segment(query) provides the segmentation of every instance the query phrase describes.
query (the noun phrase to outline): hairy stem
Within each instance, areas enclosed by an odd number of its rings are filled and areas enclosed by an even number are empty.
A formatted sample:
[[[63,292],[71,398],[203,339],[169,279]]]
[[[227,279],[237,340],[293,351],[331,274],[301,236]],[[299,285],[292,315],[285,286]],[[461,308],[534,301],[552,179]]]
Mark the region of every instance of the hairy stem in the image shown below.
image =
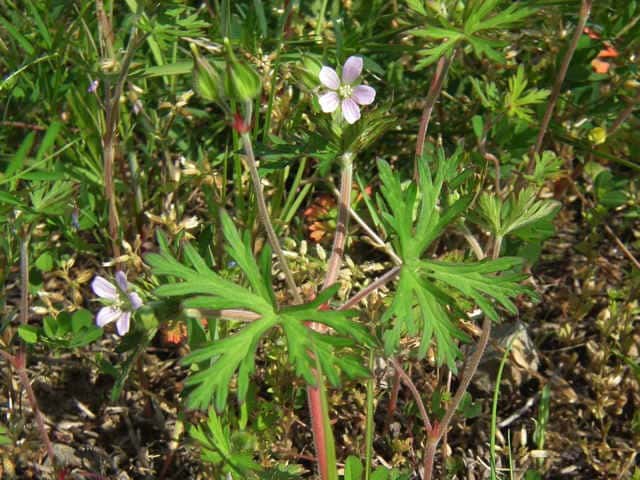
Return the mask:
[[[384,241],[364,220],[350,205],[349,208],[349,214],[371,239],[375,243],[374,247],[378,248],[386,253],[396,265],[400,265],[402,261],[398,255],[394,251],[391,246],[384,242]],[[333,194],[339,201],[341,197],[340,191],[333,187]]]
[[[45,446],[52,465],[55,469],[56,463],[55,453],[47,431],[43,416],[39,408],[36,396],[31,385],[26,368],[27,357],[24,345],[21,345],[19,351],[15,357],[7,353],[6,355],[12,362],[17,371],[21,383],[27,395],[28,400],[35,417],[37,427],[42,441]],[[20,244],[20,324],[27,325],[29,317],[28,313],[29,309],[29,252],[30,232],[28,228],[23,233]]]
[[[382,287],[398,275],[401,269],[401,266],[396,266],[391,269],[358,292],[338,308],[341,310],[346,310],[352,308],[374,291]]]
[[[593,0],[582,0],[577,24],[567,49],[563,58],[552,89],[538,134],[535,145],[530,152],[529,162],[527,166],[527,173],[532,173],[535,162],[535,156],[540,153],[545,135],[550,123],[551,118],[561,90],[569,65],[585,26],[590,13]]]
[[[475,349],[467,364],[463,370],[461,379],[454,396],[449,404],[443,417],[439,423],[435,425],[428,437],[424,460],[424,480],[432,480],[433,468],[436,450],[439,443],[442,439],[462,399],[468,388],[471,381],[477,370],[485,351],[490,338],[492,323],[490,318],[485,315],[483,321],[481,333]],[[496,259],[499,254],[502,242],[502,237],[498,236],[495,240],[492,255],[492,259]]]
[[[326,276],[322,288],[325,289],[336,282],[344,254],[350,210],[353,168],[353,153],[347,152],[342,155],[342,168],[339,201],[339,209],[336,230]]]
[[[389,426],[392,420],[397,407],[397,403],[398,399],[401,382],[400,376],[397,371],[394,371],[390,396],[386,414],[385,423],[385,431]]]
[[[319,367],[315,371],[317,386],[307,385],[307,396],[310,413],[311,424],[316,450],[318,468],[321,480],[335,480],[337,473],[335,467],[335,448],[328,415],[328,405],[323,375]],[[249,133],[242,133],[241,137],[246,156],[250,174],[255,192],[259,216],[267,234],[268,240],[280,263],[289,290],[296,304],[301,304],[303,300],[298,290],[271,221],[264,196],[262,185]]]
[[[290,269],[279,240],[273,227],[265,200],[262,183],[259,175],[258,168],[254,153],[251,139],[248,133],[242,133],[241,138],[247,161],[249,171],[253,185],[260,220],[266,232],[268,240],[279,261],[281,270],[284,274],[286,283],[295,303],[300,304],[303,300],[299,292]]]
[[[418,162],[423,153],[426,136],[430,120],[435,103],[439,95],[450,64],[450,59],[446,56],[441,56],[436,67],[436,71],[429,88],[422,114],[416,144],[414,166],[414,178],[418,178]]]
[[[56,468],[56,461],[55,452],[47,431],[43,415],[40,409],[26,369],[26,354],[20,353],[16,359],[17,371],[20,381],[27,395],[28,400],[35,417],[37,427],[42,441],[45,446],[48,455],[52,465]]]
[[[105,128],[102,140],[103,152],[104,186],[105,197],[108,204],[108,230],[112,245],[112,254],[116,259],[120,256],[119,229],[120,223],[117,208],[114,177],[114,170],[115,154],[117,143],[117,128],[119,120],[120,99],[132,60],[135,51],[141,42],[143,35],[138,35],[138,29],[134,26],[131,32],[130,37],[115,86],[106,85],[105,104]],[[110,19],[105,12],[101,0],[97,0],[98,17],[103,43],[108,54],[108,58],[112,63],[116,62],[113,46],[113,34]]]
[[[398,361],[393,356],[390,360],[396,372],[400,378],[405,384],[412,394],[417,405],[427,432],[432,432],[432,425],[429,419],[427,411],[419,391],[409,376],[404,370]]]
[[[336,478],[335,463],[335,447],[328,415],[328,405],[324,383],[324,379],[319,369],[316,374],[319,387],[307,386],[308,402],[312,422],[317,459],[321,479],[324,480]],[[353,166],[353,156],[349,151],[342,155],[342,169],[340,189],[338,220],[332,250],[329,261],[327,274],[322,287],[324,289],[333,284],[337,279],[343,256],[349,216]],[[322,332],[326,331],[326,326],[311,322],[310,328]]]

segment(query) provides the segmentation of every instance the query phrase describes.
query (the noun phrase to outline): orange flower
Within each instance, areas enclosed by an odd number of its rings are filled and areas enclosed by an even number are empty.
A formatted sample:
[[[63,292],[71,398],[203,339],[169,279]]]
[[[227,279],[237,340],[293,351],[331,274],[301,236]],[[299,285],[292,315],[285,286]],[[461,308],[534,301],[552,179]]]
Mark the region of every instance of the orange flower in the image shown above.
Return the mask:
[[[593,71],[600,74],[604,74],[608,72],[612,64],[602,59],[611,58],[615,58],[619,56],[619,52],[609,43],[605,42],[605,48],[600,51],[595,59],[592,60],[591,64]]]
[[[599,34],[595,31],[592,29],[588,27],[586,27],[583,29],[583,33],[589,36],[589,38],[594,39],[592,40],[597,40],[601,38]]]

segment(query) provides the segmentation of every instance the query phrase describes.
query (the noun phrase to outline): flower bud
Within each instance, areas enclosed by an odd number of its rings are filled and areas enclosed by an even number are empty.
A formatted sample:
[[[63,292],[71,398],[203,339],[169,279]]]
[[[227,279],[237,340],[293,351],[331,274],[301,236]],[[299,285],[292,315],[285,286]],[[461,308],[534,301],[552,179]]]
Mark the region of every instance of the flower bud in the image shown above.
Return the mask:
[[[594,145],[599,145],[605,143],[607,139],[607,132],[604,128],[600,127],[592,128],[588,134],[588,138],[590,142]]]
[[[237,101],[242,102],[252,101],[261,91],[261,81],[259,76],[255,70],[247,63],[238,59],[235,55],[227,37],[224,41],[227,51],[227,74],[225,78],[225,90],[228,96]]]
[[[222,84],[220,76],[218,72],[205,58],[201,57],[195,44],[190,44],[191,49],[194,61],[193,74],[193,83],[194,89],[198,95],[207,100],[214,102],[220,100],[220,89]]]

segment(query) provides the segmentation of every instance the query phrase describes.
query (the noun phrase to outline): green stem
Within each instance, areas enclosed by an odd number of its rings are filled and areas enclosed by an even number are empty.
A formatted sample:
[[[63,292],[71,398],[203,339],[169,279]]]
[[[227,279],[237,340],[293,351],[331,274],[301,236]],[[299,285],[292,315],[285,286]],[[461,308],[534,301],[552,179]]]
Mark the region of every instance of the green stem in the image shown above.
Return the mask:
[[[500,385],[503,372],[506,361],[510,352],[512,343],[509,342],[501,360],[497,374],[495,387],[492,404],[491,426],[490,443],[490,456],[491,480],[497,480],[497,474],[495,458],[496,451],[497,413]]]
[[[374,352],[372,349],[369,355],[369,368],[372,373],[371,377],[367,381],[367,396],[366,411],[365,450],[365,480],[369,480],[371,474],[373,450],[373,439],[375,430],[374,423],[374,408],[375,386],[374,359]]]

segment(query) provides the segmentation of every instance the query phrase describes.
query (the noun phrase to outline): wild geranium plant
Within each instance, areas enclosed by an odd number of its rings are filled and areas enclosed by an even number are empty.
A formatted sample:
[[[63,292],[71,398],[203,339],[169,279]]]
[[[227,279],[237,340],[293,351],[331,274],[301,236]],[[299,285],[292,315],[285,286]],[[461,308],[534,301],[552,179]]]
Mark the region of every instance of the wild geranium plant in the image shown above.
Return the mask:
[[[7,279],[18,271],[18,297],[20,315],[0,323],[1,355],[18,375],[52,465],[51,474],[64,479],[70,472],[60,463],[30,377],[29,353],[76,351],[110,333],[89,364],[110,379],[110,402],[144,402],[140,417],[171,440],[157,478],[170,478],[178,444],[197,444],[209,477],[217,479],[430,480],[458,465],[445,459],[454,418],[483,414],[468,392],[497,322],[513,318],[538,298],[529,275],[553,229],[563,191],[575,191],[577,200],[593,207],[593,230],[609,214],[624,212],[626,221],[638,218],[632,179],[618,177],[595,157],[614,163],[634,140],[606,151],[637,103],[637,71],[614,63],[591,74],[589,54],[618,51],[606,42],[635,28],[640,6],[630,5],[607,34],[586,35],[592,0],[583,0],[575,13],[558,2],[407,0],[391,7],[384,2],[259,2],[219,0],[195,9],[180,2],[123,2],[126,13],[118,13],[113,2],[80,3],[70,41],[84,42],[80,51],[55,46],[60,37],[43,27],[50,19],[37,1],[27,2],[30,14],[22,32],[11,25],[24,15],[0,15],[3,55],[14,46],[24,50],[0,86],[17,103],[50,91],[46,107],[57,119],[45,128],[40,105],[29,118],[1,122],[26,133],[14,155],[2,155],[0,217],[7,239],[0,242],[0,271]],[[543,148],[567,141],[572,153],[583,149],[589,184],[581,190],[567,171],[573,159]],[[575,111],[614,88],[619,102],[589,117]],[[128,426],[126,444],[144,470],[157,458],[138,446],[137,430]],[[41,74],[55,57],[85,69],[71,78],[66,68],[51,76]],[[531,27],[536,24],[570,26],[551,41]],[[413,415],[413,409],[397,410],[410,396],[420,421],[393,422],[400,415]],[[148,373],[152,363],[176,381],[167,386]],[[40,245],[50,241],[69,244],[56,256]],[[93,257],[76,274],[70,266],[88,251]],[[303,216],[320,233],[304,238]],[[538,4],[564,11],[538,16]],[[574,53],[584,61],[567,75]],[[615,72],[615,82],[599,84],[606,72]],[[5,445],[10,432],[0,425],[0,444]],[[490,477],[500,478],[492,457]],[[562,52],[560,58],[546,57],[546,50]],[[378,446],[388,441],[394,457]],[[620,240],[620,252],[635,258]],[[62,282],[62,294],[47,291]],[[80,405],[87,419],[97,415]],[[95,29],[96,39],[82,37]]]
[[[146,260],[162,283],[154,292],[160,297],[177,298],[184,309],[204,309],[217,312],[222,321],[229,322],[223,339],[206,333],[183,362],[192,371],[186,383],[189,407],[206,409],[212,403],[218,413],[225,411],[232,383],[239,404],[246,402],[257,354],[264,339],[282,337],[292,369],[305,381],[316,448],[319,476],[324,479],[338,478],[325,381],[335,388],[340,385],[342,373],[353,379],[369,377],[368,355],[394,358],[403,338],[418,337],[416,358],[424,358],[428,351],[434,351],[437,365],[446,365],[454,373],[461,358],[459,343],[471,340],[458,325],[472,306],[479,307],[486,318],[482,341],[486,342],[490,323],[499,319],[498,306],[516,314],[515,298],[532,293],[520,283],[526,278],[520,273],[521,259],[500,257],[500,241],[495,243],[491,260],[480,254],[477,261],[432,259],[429,249],[444,233],[462,223],[474,196],[467,186],[460,148],[448,158],[440,146],[416,159],[418,181],[407,183],[384,160],[377,163],[381,184],[377,202],[369,204],[380,231],[371,233],[397,265],[342,304],[333,300],[339,285],[338,275],[343,261],[350,218],[350,196],[356,152],[350,148],[338,152],[341,170],[338,217],[327,273],[312,301],[303,299],[269,214],[253,148],[250,98],[236,94],[253,89],[255,75],[248,65],[226,69],[208,62],[195,51],[194,84],[205,99],[216,102],[229,115],[228,121],[241,136],[245,163],[253,183],[260,221],[267,234],[268,244],[256,259],[247,238],[234,227],[232,217],[222,210],[221,221],[227,252],[242,273],[243,281],[221,277],[191,245],[185,243],[181,259],[165,247],[160,254],[148,254]],[[321,66],[316,77],[322,90],[317,99],[323,113],[339,112],[338,122],[343,119],[349,125],[366,122],[359,135],[367,135],[367,118],[361,118],[360,106],[372,105],[377,91],[371,86],[354,84],[363,73],[363,56],[355,55],[346,58],[340,77],[332,67]],[[396,281],[395,287],[387,294],[376,329],[354,308],[371,293]],[[448,420],[430,422],[425,415],[429,447],[425,455],[425,473],[433,464],[433,450],[446,430]],[[289,294],[279,296],[273,282],[272,270],[281,271]],[[227,62],[234,66],[238,61],[227,43]],[[449,409],[449,418],[456,409],[462,395],[456,395]],[[349,135],[348,131],[338,127],[337,136]],[[232,112],[233,99],[243,110]],[[278,263],[272,267],[272,250]],[[248,469],[241,469],[242,475],[249,476]]]

